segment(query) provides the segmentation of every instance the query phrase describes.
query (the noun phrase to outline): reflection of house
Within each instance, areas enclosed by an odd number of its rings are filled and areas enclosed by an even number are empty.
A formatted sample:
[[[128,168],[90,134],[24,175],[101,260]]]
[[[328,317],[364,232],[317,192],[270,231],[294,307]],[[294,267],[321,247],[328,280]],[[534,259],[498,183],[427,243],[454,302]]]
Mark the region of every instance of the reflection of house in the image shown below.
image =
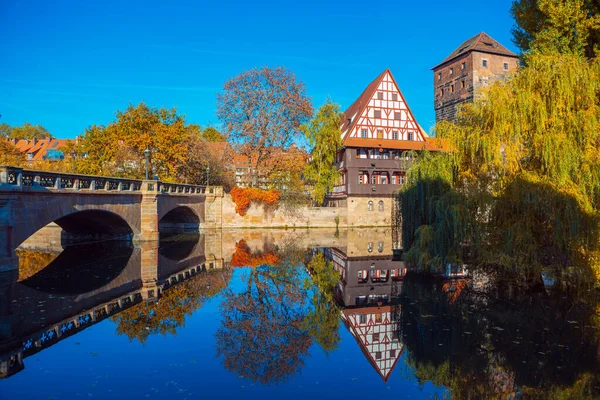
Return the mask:
[[[51,161],[61,160],[65,158],[64,150],[70,140],[61,140],[50,138],[44,139],[35,139],[31,140],[21,139],[10,139],[11,142],[19,152],[24,153],[28,161],[50,160]]]
[[[366,247],[363,251],[353,244],[342,248],[327,248],[323,250],[324,256],[333,263],[333,267],[340,273],[340,279],[336,292],[336,298],[342,308],[341,318],[361,348],[366,357],[384,381],[388,379],[403,350],[404,346],[399,335],[398,327],[400,315],[400,307],[398,300],[402,285],[402,281],[407,272],[406,263],[392,260],[392,250],[389,244],[389,229],[381,232],[373,232],[371,239],[382,250]]]

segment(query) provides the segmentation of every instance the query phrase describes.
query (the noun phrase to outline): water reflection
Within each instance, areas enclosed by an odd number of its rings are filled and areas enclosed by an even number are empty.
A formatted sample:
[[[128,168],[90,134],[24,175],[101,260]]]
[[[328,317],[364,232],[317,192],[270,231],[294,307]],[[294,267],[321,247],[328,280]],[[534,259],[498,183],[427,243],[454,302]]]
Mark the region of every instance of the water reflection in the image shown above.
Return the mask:
[[[319,374],[326,375],[337,369],[350,383],[365,379],[385,391],[394,382],[417,397],[449,394],[455,398],[507,398],[516,396],[537,397],[594,398],[600,394],[598,371],[600,352],[598,304],[593,293],[571,294],[560,291],[524,293],[512,287],[487,284],[481,279],[426,280],[410,272],[406,264],[394,258],[391,233],[387,230],[350,230],[335,235],[327,231],[205,232],[199,235],[162,236],[160,242],[128,244],[106,242],[40,251],[22,248],[20,277],[5,275],[0,279],[0,377],[25,374],[34,379],[40,372],[24,370],[26,359],[99,323],[112,324],[111,333],[152,350],[152,337],[163,337],[175,350],[181,333],[191,330],[212,349],[203,353],[201,362],[210,371],[228,374],[226,379],[240,379],[260,385],[277,384],[285,386],[301,380],[320,350],[328,356],[319,360]],[[352,365],[339,361],[358,353],[360,359]],[[362,386],[363,395],[372,394],[373,386]]]

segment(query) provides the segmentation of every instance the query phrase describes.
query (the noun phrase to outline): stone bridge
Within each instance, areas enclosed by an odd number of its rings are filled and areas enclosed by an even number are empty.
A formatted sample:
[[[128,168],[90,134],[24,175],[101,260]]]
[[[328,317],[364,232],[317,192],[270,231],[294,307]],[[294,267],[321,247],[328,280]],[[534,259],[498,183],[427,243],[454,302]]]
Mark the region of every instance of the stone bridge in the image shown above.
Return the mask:
[[[37,231],[51,223],[55,223],[63,229],[65,241],[113,238],[117,237],[140,241],[157,240],[159,232],[176,231],[195,231],[221,227],[223,189],[219,187],[206,187],[193,185],[169,183],[154,180],[150,181],[36,171],[12,167],[0,166],[0,271],[17,270],[16,248]]]
[[[110,281],[102,285],[90,286],[78,275],[76,284],[70,287],[43,284],[38,275],[55,273],[54,264],[58,264],[59,270],[70,264],[69,249],[73,248],[72,254],[81,253],[75,245],[67,248],[51,263],[32,276],[17,281],[17,271],[0,272],[0,379],[13,375],[24,368],[24,359],[37,353],[101,321],[141,302],[157,300],[165,290],[197,275],[222,269],[224,264],[221,252],[220,234],[215,230],[196,235],[193,240],[181,242],[147,241],[133,243],[121,241],[112,241],[112,248],[102,256],[93,254],[95,263],[89,267],[101,276],[109,258],[112,264],[120,258],[117,274],[108,273]]]

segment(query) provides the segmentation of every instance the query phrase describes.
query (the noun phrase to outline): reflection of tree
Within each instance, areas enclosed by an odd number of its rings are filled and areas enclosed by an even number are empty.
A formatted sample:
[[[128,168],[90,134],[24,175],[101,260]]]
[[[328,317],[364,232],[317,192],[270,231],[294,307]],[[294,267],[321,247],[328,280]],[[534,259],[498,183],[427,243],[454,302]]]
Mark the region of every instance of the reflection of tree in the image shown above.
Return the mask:
[[[300,278],[302,272],[296,264],[289,262],[284,262],[279,266],[263,265],[251,269],[246,277],[246,287],[241,293],[225,292],[221,310],[223,319],[222,324],[216,334],[218,356],[223,357],[225,367],[229,370],[261,383],[277,383],[296,373],[302,366],[312,340],[301,325],[305,315],[304,299],[305,295]]]
[[[304,325],[313,339],[327,352],[335,350],[340,340],[339,331],[339,325],[340,321],[338,308],[334,301],[334,291],[339,279],[339,273],[335,271],[331,263],[326,260],[322,253],[316,253],[308,264],[308,269],[312,278],[306,280],[305,285],[312,289],[311,302],[312,307],[304,321]]]
[[[402,314],[401,325],[403,336],[409,355],[408,362],[413,368],[419,380],[446,386],[455,398],[490,398],[514,392],[518,388],[533,397],[547,398],[564,394],[587,394],[587,399],[600,395],[600,379],[593,375],[598,365],[597,357],[600,343],[594,321],[596,299],[588,301],[576,301],[563,293],[548,294],[542,293],[524,294],[509,287],[496,287],[483,293],[461,284],[461,294],[456,296],[445,285],[420,282],[410,278],[404,281],[402,296]],[[567,395],[563,398],[578,398]]]
[[[36,274],[48,265],[58,257],[59,254],[53,253],[29,250],[23,250],[19,249],[15,252],[19,259],[19,276],[18,280],[22,281]]]
[[[271,265],[275,265],[280,261],[278,256],[274,251],[269,250],[262,252],[257,251],[255,252],[251,252],[250,248],[243,239],[236,243],[236,250],[231,259],[231,265],[234,267],[255,267],[266,264]]]
[[[165,335],[170,334],[176,335],[176,330],[185,325],[185,318],[202,306],[207,299],[215,295],[226,287],[231,277],[231,270],[225,269],[201,272],[197,275],[164,291],[158,301],[150,302],[143,302],[127,309],[111,318],[117,325],[116,331],[120,335],[125,335],[131,340],[136,339],[142,343],[146,342],[149,336],[157,334]]]

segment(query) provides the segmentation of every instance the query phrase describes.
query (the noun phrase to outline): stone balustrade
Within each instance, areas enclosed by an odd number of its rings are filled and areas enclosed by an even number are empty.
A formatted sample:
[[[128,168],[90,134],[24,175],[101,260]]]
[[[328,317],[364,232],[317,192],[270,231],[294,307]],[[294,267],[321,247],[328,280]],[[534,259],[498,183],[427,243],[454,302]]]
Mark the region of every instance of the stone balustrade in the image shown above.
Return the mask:
[[[18,167],[0,166],[0,191],[21,191],[44,190],[67,192],[97,192],[112,193],[116,192],[138,194],[152,192],[159,194],[178,195],[202,195],[207,192],[206,187],[195,185],[163,182],[159,181],[148,181],[132,179],[52,172],[23,169]]]

